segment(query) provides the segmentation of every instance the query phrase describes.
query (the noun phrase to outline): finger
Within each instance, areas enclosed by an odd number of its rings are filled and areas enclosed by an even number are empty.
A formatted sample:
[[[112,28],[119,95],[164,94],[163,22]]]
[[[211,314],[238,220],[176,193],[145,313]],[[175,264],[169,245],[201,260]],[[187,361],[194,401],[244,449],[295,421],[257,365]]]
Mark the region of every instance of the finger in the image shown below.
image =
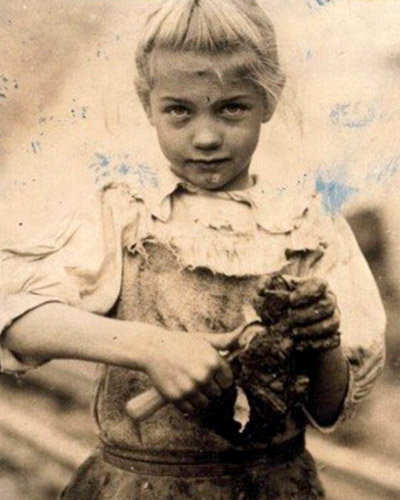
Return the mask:
[[[338,330],[337,332],[332,334],[328,337],[322,338],[313,338],[303,339],[296,343],[296,352],[305,352],[316,351],[323,352],[329,351],[335,349],[340,345],[341,341],[340,334]]]
[[[189,397],[189,401],[194,408],[199,409],[205,408],[209,405],[210,401],[208,397],[203,393],[199,391],[198,391],[194,393]]]
[[[175,405],[183,414],[187,415],[192,414],[196,412],[196,408],[194,407],[190,401],[186,400],[182,400],[177,402],[176,401]]]
[[[299,339],[313,337],[325,337],[335,333],[338,331],[340,324],[340,314],[338,310],[339,309],[335,309],[335,313],[329,318],[314,324],[306,326],[293,328],[292,332],[294,337]]]
[[[327,283],[319,278],[313,277],[314,278],[300,279],[298,280],[296,288],[293,292],[290,293],[290,302],[293,307],[309,304],[314,302],[325,294],[327,290]]]
[[[326,286],[325,291],[319,296],[317,296],[317,292],[314,296],[314,299],[308,304],[303,304],[301,303],[297,304],[293,304],[291,299],[291,307],[294,308],[301,308],[305,306],[305,305],[316,304],[320,302],[326,303],[329,301],[334,304],[337,304],[337,300],[335,294],[324,284],[323,283],[320,290],[322,291],[324,285]],[[311,296],[311,292],[309,295],[306,290],[306,292],[304,297],[304,301],[307,297],[307,296]]]
[[[336,301],[330,297],[326,297],[312,305],[300,308],[291,308],[289,312],[289,319],[292,326],[300,326],[312,324],[329,318],[334,315],[336,307]]]
[[[215,349],[220,350],[230,350],[238,346],[239,339],[243,332],[243,325],[232,332],[224,333],[205,333],[200,335],[211,344]]]
[[[204,393],[207,398],[212,399],[218,398],[220,396],[222,391],[220,386],[217,384],[215,380],[211,380],[201,388],[202,393]]]
[[[272,284],[273,279],[271,275],[267,275],[260,278],[260,279],[256,286],[256,290],[258,294],[262,295],[265,289],[270,289]]]
[[[230,387],[233,383],[233,375],[230,366],[225,362],[223,362],[220,366],[215,373],[214,378],[214,379],[221,389],[226,389]]]

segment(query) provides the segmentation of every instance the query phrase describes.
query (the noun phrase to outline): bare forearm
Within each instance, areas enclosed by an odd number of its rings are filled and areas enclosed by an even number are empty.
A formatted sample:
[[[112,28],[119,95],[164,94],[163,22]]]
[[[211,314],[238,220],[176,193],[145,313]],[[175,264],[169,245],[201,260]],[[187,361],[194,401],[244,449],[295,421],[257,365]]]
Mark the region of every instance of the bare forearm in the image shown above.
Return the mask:
[[[346,360],[340,347],[333,350],[321,353],[310,354],[308,357],[302,360],[303,368],[310,378],[310,395],[307,409],[319,425],[328,426],[335,422],[342,408],[348,385],[348,368]]]
[[[228,363],[218,354],[218,350],[226,350],[236,342],[239,332],[207,336],[195,332],[191,335],[185,335],[180,331],[170,331],[150,324],[116,320],[103,317],[60,304],[46,304],[27,313],[12,324],[5,334],[3,344],[22,358],[32,358],[38,361],[59,358],[68,358],[86,360],[119,366],[124,368],[141,370],[147,373],[158,391],[168,400],[180,405],[186,412],[189,408],[202,407],[208,403],[208,397],[212,397],[231,384],[233,377]]]
[[[151,327],[142,323],[133,323],[103,317],[62,304],[50,303],[37,308],[27,313],[12,324],[5,334],[4,345],[22,358],[27,357],[43,360],[62,358],[80,359],[140,369],[143,365],[145,344],[144,338]]]

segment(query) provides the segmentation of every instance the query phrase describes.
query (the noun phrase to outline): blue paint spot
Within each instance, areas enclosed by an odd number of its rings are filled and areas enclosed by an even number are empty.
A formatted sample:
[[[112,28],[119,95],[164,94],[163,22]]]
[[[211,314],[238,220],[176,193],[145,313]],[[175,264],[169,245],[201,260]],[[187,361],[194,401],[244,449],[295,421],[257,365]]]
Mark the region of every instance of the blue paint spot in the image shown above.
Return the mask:
[[[132,168],[128,165],[124,163],[118,167],[118,173],[119,173],[124,176],[125,176],[130,173],[131,169]]]
[[[366,179],[367,182],[373,182],[379,184],[383,184],[389,181],[394,175],[398,173],[400,165],[400,156],[396,156],[388,160],[384,165],[376,166],[367,174]]]
[[[98,164],[99,166],[104,168],[109,166],[111,161],[111,159],[105,155],[104,154],[96,153],[95,154],[95,155],[98,160],[99,161],[95,164],[93,165],[97,165]]]
[[[351,197],[357,193],[357,189],[348,185],[343,177],[339,172],[337,179],[324,179],[322,173],[318,173],[316,179],[316,190],[322,197],[324,212],[334,215],[339,214],[343,206]]]
[[[361,100],[354,103],[349,102],[347,103],[340,103],[336,104],[330,114],[330,118],[333,124],[341,127],[352,128],[362,128],[368,126],[375,120],[377,113],[373,103],[363,103]]]
[[[154,187],[158,187],[158,179],[156,173],[152,168],[147,165],[143,164],[138,164],[136,168],[133,172],[134,175],[137,176],[140,185],[144,187],[148,187],[149,186]]]
[[[102,180],[111,176],[110,169],[111,157],[109,157],[104,154],[99,153],[95,153],[96,161],[88,166],[88,168],[93,170],[96,176],[94,182],[98,183]]]
[[[116,178],[120,176],[127,178],[127,176],[136,176],[136,182],[142,187],[147,188],[151,187],[156,189],[159,185],[157,171],[145,164],[138,164],[133,169],[127,160],[130,156],[126,155],[114,155],[114,157],[110,155],[102,153],[94,153],[95,161],[87,167],[94,172],[95,177],[94,181],[98,183],[107,178]]]
[[[325,6],[331,3],[333,3],[334,0],[306,0],[306,2],[307,6],[311,9],[315,9],[316,8]]]

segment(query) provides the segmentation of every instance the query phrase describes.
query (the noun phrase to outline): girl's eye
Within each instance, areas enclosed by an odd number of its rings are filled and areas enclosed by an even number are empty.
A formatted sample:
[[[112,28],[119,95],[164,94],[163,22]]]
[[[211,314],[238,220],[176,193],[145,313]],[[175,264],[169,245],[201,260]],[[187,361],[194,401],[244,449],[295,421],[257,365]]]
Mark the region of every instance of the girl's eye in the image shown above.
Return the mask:
[[[246,105],[239,103],[229,103],[225,105],[224,105],[222,109],[221,110],[222,115],[223,115],[230,118],[237,118],[242,116],[248,108]]]
[[[168,106],[165,110],[165,113],[171,117],[172,118],[179,118],[179,119],[188,117],[190,114],[190,110],[184,106],[180,105],[170,105],[172,106]]]

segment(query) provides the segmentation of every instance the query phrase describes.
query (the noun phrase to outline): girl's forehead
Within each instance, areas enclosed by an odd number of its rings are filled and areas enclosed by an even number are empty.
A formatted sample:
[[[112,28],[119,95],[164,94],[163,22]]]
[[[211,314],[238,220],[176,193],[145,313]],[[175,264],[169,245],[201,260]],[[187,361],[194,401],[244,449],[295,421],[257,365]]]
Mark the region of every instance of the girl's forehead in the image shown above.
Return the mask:
[[[243,78],[243,70],[250,65],[253,59],[255,58],[253,53],[246,50],[229,54],[208,54],[206,55],[199,53],[161,49],[156,49],[151,55],[149,63],[150,67],[150,73],[153,87],[169,82],[210,78],[215,79],[221,83],[228,83],[232,85],[239,85]]]

